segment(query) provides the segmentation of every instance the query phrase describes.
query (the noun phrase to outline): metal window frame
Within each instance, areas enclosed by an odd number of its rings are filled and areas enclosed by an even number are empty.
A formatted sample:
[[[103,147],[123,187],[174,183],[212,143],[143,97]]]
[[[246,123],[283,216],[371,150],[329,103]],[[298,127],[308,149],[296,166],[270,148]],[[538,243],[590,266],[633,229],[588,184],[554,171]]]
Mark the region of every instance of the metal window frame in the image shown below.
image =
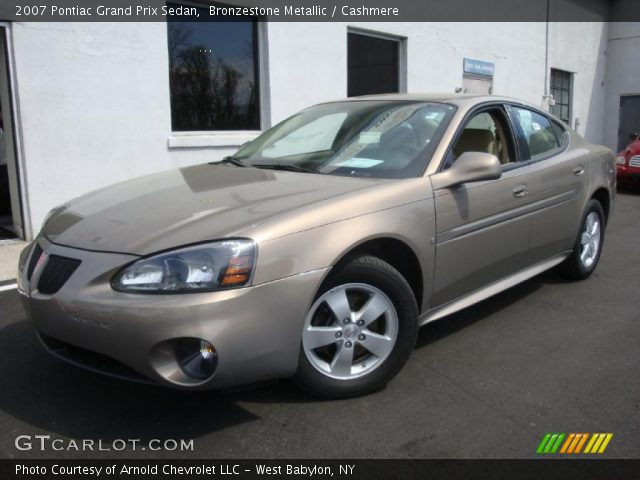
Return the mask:
[[[556,139],[557,146],[555,148],[532,157],[529,151],[529,158],[522,161],[528,165],[530,165],[551,158],[565,151],[569,145],[568,137],[565,134],[565,137],[561,142],[554,130],[554,135]],[[510,120],[513,124],[515,130],[515,126],[518,121],[513,110],[516,109],[523,109],[537,114],[543,117],[551,124],[557,121],[546,112],[528,105],[507,102],[505,104],[509,113]],[[518,144],[523,140],[517,139]],[[560,125],[565,133],[566,129]]]
[[[549,79],[550,79],[549,90],[556,104],[552,108],[552,114],[564,121],[567,125],[571,125],[573,114],[573,101],[574,79],[574,72],[569,71],[551,67]],[[554,76],[558,74],[562,76],[568,76],[569,84],[568,90],[562,87],[558,88],[553,86],[554,82]],[[566,105],[568,108],[568,118],[566,119],[562,118],[561,114],[555,114],[555,106],[559,106],[561,111],[561,107]],[[567,91],[568,95],[568,103],[566,104],[562,103],[560,93],[560,99],[556,98],[555,91],[564,92],[562,91]],[[563,79],[561,77],[561,85]]]
[[[257,79],[258,83],[259,107],[259,129],[255,130],[186,130],[178,131],[171,129],[170,138],[201,136],[210,137],[226,137],[256,135],[271,127],[270,89],[269,85],[268,32],[268,23],[261,17],[253,16],[257,46],[257,51],[253,54],[258,57],[255,63],[258,72]],[[213,3],[205,3],[196,1],[182,0],[168,0],[164,3],[171,3],[200,8],[207,8]],[[168,34],[169,22],[166,22],[167,30],[167,40]],[[169,60],[169,68],[170,70],[170,58]],[[169,84],[169,93],[171,88]]]

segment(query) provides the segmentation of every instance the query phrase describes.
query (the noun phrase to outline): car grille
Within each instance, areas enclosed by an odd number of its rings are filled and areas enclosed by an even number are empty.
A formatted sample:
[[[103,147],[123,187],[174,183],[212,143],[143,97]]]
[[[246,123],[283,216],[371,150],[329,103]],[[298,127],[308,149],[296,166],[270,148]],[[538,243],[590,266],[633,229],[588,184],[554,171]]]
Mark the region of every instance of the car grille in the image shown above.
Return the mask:
[[[38,261],[43,251],[39,244],[36,244],[34,248],[28,265],[27,272],[27,279],[30,280],[32,276]]]
[[[631,157],[629,161],[629,166],[634,167],[640,167],[640,155],[635,155]]]
[[[50,254],[48,260],[40,276],[38,287],[39,292],[46,294],[53,294],[60,290],[65,283],[78,267],[82,261],[79,260]]]

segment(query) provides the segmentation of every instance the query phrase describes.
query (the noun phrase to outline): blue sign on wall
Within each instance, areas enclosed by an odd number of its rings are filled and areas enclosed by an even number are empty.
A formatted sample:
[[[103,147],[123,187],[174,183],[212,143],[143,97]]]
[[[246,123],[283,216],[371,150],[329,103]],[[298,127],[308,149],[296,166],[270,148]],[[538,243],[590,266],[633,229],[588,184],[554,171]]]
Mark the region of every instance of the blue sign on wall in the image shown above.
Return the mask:
[[[463,63],[463,69],[464,73],[493,77],[495,69],[495,64],[491,62],[468,58],[464,58]]]

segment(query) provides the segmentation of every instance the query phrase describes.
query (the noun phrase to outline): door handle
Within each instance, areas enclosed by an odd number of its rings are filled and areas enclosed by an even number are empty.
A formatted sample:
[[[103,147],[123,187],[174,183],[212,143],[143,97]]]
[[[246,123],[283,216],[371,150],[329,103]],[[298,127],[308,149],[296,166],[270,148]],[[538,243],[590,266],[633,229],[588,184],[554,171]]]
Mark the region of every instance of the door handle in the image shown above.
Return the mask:
[[[579,165],[573,168],[573,174],[577,176],[579,176],[583,174],[584,173],[584,169],[582,165]]]
[[[528,192],[527,185],[525,184],[524,184],[516,186],[513,190],[513,193],[514,197],[520,198],[525,196]]]

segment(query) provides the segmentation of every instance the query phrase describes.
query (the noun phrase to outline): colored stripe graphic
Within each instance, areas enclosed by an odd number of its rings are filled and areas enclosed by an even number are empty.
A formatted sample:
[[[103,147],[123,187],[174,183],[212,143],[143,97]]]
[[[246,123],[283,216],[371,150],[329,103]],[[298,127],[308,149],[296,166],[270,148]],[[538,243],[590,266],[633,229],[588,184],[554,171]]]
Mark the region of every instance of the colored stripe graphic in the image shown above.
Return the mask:
[[[570,446],[574,439],[576,435],[575,433],[571,433],[567,438],[559,453],[563,453],[562,454],[566,453],[569,446]]]
[[[576,454],[580,453],[589,435],[588,433],[583,433],[581,438],[573,453],[577,453]]]
[[[597,453],[601,454],[602,453],[604,452],[607,447],[613,436],[613,434],[611,433],[607,433],[605,439],[601,445],[600,448]]]
[[[563,433],[547,433],[542,439],[536,451],[539,454],[552,454],[556,453],[565,454],[577,454],[584,453],[586,454],[603,453],[606,449],[613,436],[613,433],[571,433],[567,434]]]
[[[556,453],[562,442],[565,436],[565,433],[549,433],[544,436],[537,449],[537,453],[550,454]]]
[[[560,433],[555,443],[552,448],[551,448],[549,453],[556,453],[560,446],[562,441],[565,437],[565,435],[564,433]]]
[[[575,453],[579,453],[579,450],[586,439],[588,434],[578,433],[573,434],[574,438],[566,451],[566,453],[570,454]]]
[[[538,447],[536,453],[540,454],[543,453],[545,447],[549,440],[551,436],[550,432],[549,434],[548,432],[543,438]]]
[[[594,433],[588,443],[585,449],[585,453],[590,453],[591,450],[599,436],[599,434],[596,434]]]
[[[608,445],[613,435],[612,433],[594,433],[587,446],[584,453],[603,453]]]
[[[555,434],[552,434],[544,449],[543,453],[552,453],[551,450],[551,449],[555,442],[557,438],[558,434],[554,433]]]

